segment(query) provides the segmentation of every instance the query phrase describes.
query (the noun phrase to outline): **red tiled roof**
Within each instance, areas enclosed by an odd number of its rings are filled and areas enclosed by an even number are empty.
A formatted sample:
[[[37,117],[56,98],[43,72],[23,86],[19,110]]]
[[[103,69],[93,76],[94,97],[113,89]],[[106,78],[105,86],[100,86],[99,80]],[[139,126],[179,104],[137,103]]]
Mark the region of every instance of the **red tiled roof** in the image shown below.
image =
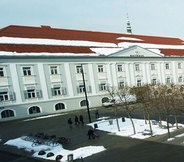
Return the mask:
[[[162,37],[154,36],[150,36],[138,35],[130,34],[110,33],[106,32],[88,31],[76,30],[62,29],[52,28],[48,26],[35,27],[23,26],[15,26],[11,25],[0,30],[0,36],[14,37],[31,38],[44,38],[49,39],[70,40],[83,40],[99,42],[105,42],[114,43],[116,44],[122,42],[134,42],[134,41],[128,40],[120,40],[116,38],[122,37],[135,38],[143,40],[141,41],[140,42],[144,43],[158,44],[177,45],[181,45],[183,41],[181,39],[177,38]],[[139,41],[137,41],[135,42],[139,42]]]
[[[104,32],[90,31],[63,29],[52,28],[48,26],[35,27],[23,26],[16,26],[13,25],[0,29],[0,37],[8,37],[31,38],[40,38],[47,39],[70,40],[78,40],[98,42],[113,43],[117,44],[121,42],[126,42],[147,43],[151,44],[172,45],[183,45],[183,41],[181,39],[177,38],[162,37],[154,36],[149,36],[129,34],[113,33]],[[29,53],[33,52],[62,53],[87,53],[95,53],[89,48],[91,47],[81,46],[70,46],[48,45],[39,45],[19,44],[0,44],[0,51],[5,51],[21,53],[25,52]],[[166,56],[176,55],[177,56],[184,56],[184,50],[174,49],[160,49],[162,53]],[[123,37],[123,39],[117,39],[120,38]],[[133,38],[135,39],[130,39],[128,38]]]
[[[81,53],[85,54],[94,53],[89,47],[71,46],[60,46],[48,45],[50,46],[44,45],[33,45],[17,44],[0,44],[0,51],[13,52],[22,53],[26,52],[27,53],[45,52],[50,53],[73,53],[78,54],[76,53]]]
[[[160,52],[166,56],[184,56],[184,49],[160,49]]]

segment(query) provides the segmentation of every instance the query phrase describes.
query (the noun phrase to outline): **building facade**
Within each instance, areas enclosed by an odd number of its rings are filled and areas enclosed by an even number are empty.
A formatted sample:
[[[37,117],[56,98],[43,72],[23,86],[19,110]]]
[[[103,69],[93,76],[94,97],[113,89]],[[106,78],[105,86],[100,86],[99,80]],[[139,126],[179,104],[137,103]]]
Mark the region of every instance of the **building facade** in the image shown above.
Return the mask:
[[[91,32],[85,35],[87,39],[85,43],[80,40],[81,45],[73,45],[70,39],[70,46],[66,44],[66,40],[60,44],[54,42],[54,45],[47,42],[43,43],[43,39],[45,42],[47,38],[33,38],[36,42],[31,42],[27,43],[28,38],[23,35],[20,38],[21,32],[16,31],[20,36],[15,36],[16,33],[9,35],[5,29],[1,30],[0,49],[0,121],[15,120],[13,119],[28,118],[51,114],[56,114],[64,112],[82,109],[86,109],[86,103],[84,89],[86,87],[89,105],[90,108],[101,106],[104,101],[109,97],[107,91],[108,86],[140,86],[146,83],[169,83],[184,84],[184,53],[182,41],[174,38],[167,38],[153,37],[149,36],[147,41],[155,38],[163,43],[152,45],[153,42],[143,43],[143,36],[127,35],[118,35],[114,41],[111,40],[114,35],[108,34],[98,39],[103,39],[103,42],[94,43],[92,39]],[[72,32],[77,32],[73,30],[67,37],[71,37]],[[84,80],[82,76],[82,68],[84,73]],[[26,32],[33,34],[33,31]],[[117,45],[117,40],[121,40]],[[168,43],[173,40],[173,44]],[[50,38],[48,40],[56,41]],[[44,31],[45,35],[48,33]],[[64,38],[60,38],[62,41]]]

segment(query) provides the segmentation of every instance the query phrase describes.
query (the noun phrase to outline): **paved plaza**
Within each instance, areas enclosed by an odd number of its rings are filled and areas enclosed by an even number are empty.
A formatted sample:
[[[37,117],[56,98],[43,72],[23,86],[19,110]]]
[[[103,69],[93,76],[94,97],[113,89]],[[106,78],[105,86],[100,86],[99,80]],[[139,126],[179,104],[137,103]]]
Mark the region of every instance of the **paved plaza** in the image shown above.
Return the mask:
[[[177,139],[173,141],[167,142],[168,134],[150,138],[145,140],[135,139],[129,138],[127,137],[117,136],[112,133],[102,131],[98,131],[100,138],[93,140],[88,140],[87,133],[89,127],[85,125],[87,123],[89,122],[88,118],[88,114],[86,110],[78,110],[80,111],[75,111],[65,114],[53,117],[36,120],[26,121],[20,120],[0,123],[0,134],[2,141],[0,144],[0,162],[30,162],[49,161],[49,160],[33,158],[32,153],[24,151],[23,149],[18,149],[12,146],[4,145],[5,142],[11,139],[14,139],[32,132],[32,133],[43,132],[49,134],[54,134],[58,136],[62,136],[67,137],[71,139],[70,143],[62,146],[66,149],[73,150],[81,147],[88,146],[104,146],[107,150],[93,155],[83,159],[84,162],[161,162],[165,161],[170,162],[179,162],[183,161],[184,157],[184,147],[181,143],[184,141],[183,137]],[[70,117],[74,120],[75,115],[80,115],[81,113],[84,117],[85,124],[76,126],[74,124],[72,129],[69,129],[67,122],[68,118]],[[114,119],[113,109],[109,108],[99,108],[100,116],[109,116]],[[181,129],[170,134],[174,136],[178,134],[184,133],[184,129]],[[90,113],[92,122],[96,121],[95,117],[94,110],[91,110]],[[121,112],[120,111],[119,116],[126,115]]]

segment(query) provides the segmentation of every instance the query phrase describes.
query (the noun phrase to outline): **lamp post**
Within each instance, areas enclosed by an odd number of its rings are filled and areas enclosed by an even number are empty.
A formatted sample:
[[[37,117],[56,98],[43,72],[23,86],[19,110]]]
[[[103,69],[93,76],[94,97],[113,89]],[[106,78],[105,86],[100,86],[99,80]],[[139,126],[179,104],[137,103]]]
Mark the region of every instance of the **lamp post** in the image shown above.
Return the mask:
[[[91,123],[91,119],[90,115],[89,106],[87,94],[86,89],[85,81],[83,69],[83,65],[81,63],[81,69],[83,81],[84,89],[85,97],[87,108],[89,120],[89,123]]]

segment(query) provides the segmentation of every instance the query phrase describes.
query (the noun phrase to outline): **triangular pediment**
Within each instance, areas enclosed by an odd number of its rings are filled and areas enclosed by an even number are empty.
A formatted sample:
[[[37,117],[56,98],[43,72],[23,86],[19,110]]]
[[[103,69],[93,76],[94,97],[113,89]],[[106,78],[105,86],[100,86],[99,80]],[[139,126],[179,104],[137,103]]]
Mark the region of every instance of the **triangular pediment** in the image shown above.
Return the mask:
[[[163,57],[163,54],[157,53],[147,49],[143,48],[139,46],[131,46],[131,47],[121,50],[115,53],[110,54],[109,57]]]

